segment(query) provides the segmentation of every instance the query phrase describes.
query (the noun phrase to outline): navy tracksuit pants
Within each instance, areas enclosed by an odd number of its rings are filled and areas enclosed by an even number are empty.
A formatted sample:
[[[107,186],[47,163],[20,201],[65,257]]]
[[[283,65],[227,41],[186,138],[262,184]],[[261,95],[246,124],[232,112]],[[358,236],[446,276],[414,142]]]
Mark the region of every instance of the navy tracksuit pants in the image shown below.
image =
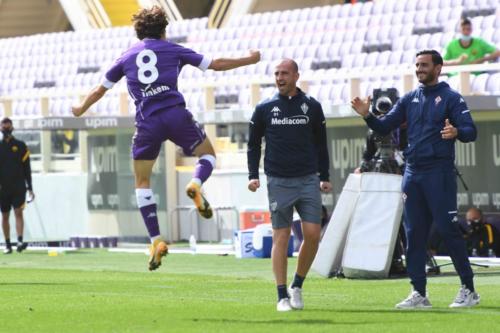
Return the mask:
[[[402,187],[404,201],[404,220],[407,239],[407,252],[406,256],[408,272],[413,288],[425,296],[426,274],[427,242],[431,224],[434,223],[437,230],[444,241],[456,270],[461,279],[462,285],[466,285],[469,289],[473,288],[473,273],[469,261],[465,242],[459,229],[456,216],[457,212],[457,190],[456,175],[453,170],[441,168],[422,171],[417,171],[407,168],[404,175]]]

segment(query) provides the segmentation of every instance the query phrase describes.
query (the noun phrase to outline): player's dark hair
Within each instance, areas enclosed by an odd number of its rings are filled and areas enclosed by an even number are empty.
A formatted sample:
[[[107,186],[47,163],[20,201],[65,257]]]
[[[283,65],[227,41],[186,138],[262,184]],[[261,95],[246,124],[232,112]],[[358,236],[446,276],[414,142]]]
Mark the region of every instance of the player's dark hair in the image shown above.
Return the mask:
[[[10,118],[6,117],[2,119],[0,123],[3,124],[12,124],[12,120]]]
[[[423,50],[418,52],[417,51],[416,57],[420,56],[421,55],[431,55],[433,64],[436,65],[443,65],[443,60],[440,54],[440,53],[435,50]]]
[[[462,18],[462,19],[460,23],[461,26],[470,25],[472,25],[472,21],[469,18],[466,17]]]
[[[133,15],[132,19],[133,25],[137,35],[138,39],[142,40],[145,38],[160,39],[165,32],[166,27],[168,24],[168,22],[165,11],[159,6],[154,6],[149,9],[141,9],[138,13]]]

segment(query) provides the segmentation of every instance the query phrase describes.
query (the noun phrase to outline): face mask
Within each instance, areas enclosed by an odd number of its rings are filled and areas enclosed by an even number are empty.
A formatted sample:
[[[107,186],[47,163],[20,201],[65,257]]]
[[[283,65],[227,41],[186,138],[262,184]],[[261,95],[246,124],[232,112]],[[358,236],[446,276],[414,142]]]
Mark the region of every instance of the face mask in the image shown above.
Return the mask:
[[[467,42],[471,40],[473,38],[469,35],[461,35],[460,38],[462,41]]]
[[[4,138],[10,136],[12,134],[12,130],[10,129],[4,129],[6,130],[2,130],[2,135],[3,133]]]

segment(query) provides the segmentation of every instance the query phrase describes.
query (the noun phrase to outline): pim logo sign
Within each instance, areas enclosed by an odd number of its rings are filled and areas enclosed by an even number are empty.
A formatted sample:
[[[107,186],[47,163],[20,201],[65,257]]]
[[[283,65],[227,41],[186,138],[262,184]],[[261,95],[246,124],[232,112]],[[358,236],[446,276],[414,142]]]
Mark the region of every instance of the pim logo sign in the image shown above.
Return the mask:
[[[305,125],[309,123],[309,117],[300,115],[299,116],[287,117],[280,119],[276,118],[272,118],[271,121],[271,125],[280,125],[278,126],[285,125]]]
[[[364,149],[365,143],[365,139],[357,138],[353,138],[351,139],[336,139],[332,140],[332,149],[331,154],[333,169],[339,171],[341,180],[343,179],[352,172],[355,168],[359,166],[362,154]]]

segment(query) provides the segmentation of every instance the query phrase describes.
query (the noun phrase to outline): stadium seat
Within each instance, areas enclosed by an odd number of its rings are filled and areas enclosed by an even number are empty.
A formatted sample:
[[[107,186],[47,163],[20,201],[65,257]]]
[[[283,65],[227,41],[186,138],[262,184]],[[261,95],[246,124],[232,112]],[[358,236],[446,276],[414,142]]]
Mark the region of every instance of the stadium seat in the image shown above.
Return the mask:
[[[473,77],[473,81],[471,87],[472,92],[478,94],[485,94],[486,92],[486,84],[488,79],[490,75],[488,73],[484,73]]]
[[[486,91],[493,95],[500,95],[500,73],[494,73],[496,74],[491,74],[488,79],[486,85]]]
[[[370,14],[372,11],[374,5],[373,2],[365,2],[361,4],[363,5],[362,6],[360,11],[359,16],[363,16],[370,15]]]

